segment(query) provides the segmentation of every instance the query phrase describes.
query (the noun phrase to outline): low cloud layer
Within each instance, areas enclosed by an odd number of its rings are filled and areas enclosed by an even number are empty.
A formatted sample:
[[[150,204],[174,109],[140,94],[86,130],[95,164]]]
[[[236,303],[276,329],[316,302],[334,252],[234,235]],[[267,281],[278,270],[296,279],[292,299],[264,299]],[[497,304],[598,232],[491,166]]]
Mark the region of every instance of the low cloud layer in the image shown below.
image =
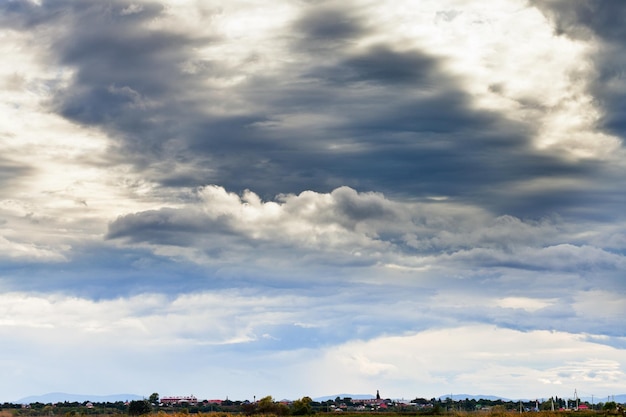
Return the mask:
[[[339,188],[326,195],[309,191],[296,195],[282,195],[275,201],[265,202],[249,190],[239,196],[218,186],[208,186],[197,190],[197,201],[182,208],[166,208],[122,216],[109,225],[108,238],[160,248],[176,250],[199,263],[243,263],[252,266],[289,253],[297,255],[297,264],[330,265],[392,267],[415,269],[417,278],[421,275],[417,270],[437,270],[445,277],[447,268],[469,266],[468,275],[479,269],[496,271],[503,269],[554,273],[615,275],[616,279],[605,281],[621,287],[617,275],[626,266],[623,255],[589,244],[588,240],[575,237],[581,231],[557,218],[524,221],[512,216],[495,216],[481,209],[444,202],[403,203],[390,200],[380,193],[359,193],[348,187]],[[436,274],[430,271],[425,276]]]
[[[362,312],[339,301],[350,293],[331,295],[324,301],[316,297],[278,292],[261,296],[253,290],[185,295],[172,299],[156,294],[103,302],[57,296],[42,297],[11,293],[2,296],[3,313],[2,332],[9,335],[17,348],[7,352],[3,359],[6,372],[18,381],[32,381],[29,376],[37,369],[51,367],[43,362],[53,363],[62,383],[70,389],[81,390],[76,384],[77,375],[88,379],[94,373],[106,376],[113,371],[106,363],[116,358],[133,376],[103,385],[107,390],[149,390],[156,385],[166,391],[202,389],[202,395],[214,394],[219,397],[247,398],[259,389],[263,380],[269,378],[280,386],[289,383],[274,393],[282,396],[321,395],[325,392],[339,392],[345,385],[366,393],[372,384],[406,399],[418,392],[430,398],[453,388],[465,393],[477,384],[483,389],[515,398],[517,386],[533,387],[525,395],[541,397],[546,392],[559,392],[572,384],[584,384],[581,394],[604,389],[620,389],[626,377],[621,365],[624,359],[624,348],[595,342],[596,335],[581,335],[572,332],[504,329],[498,326],[460,322],[442,329],[439,325],[395,335],[379,334],[351,339],[370,324],[375,324],[378,314],[401,320],[401,309],[372,311],[367,320],[359,321]],[[62,371],[70,358],[92,364],[89,368],[75,370],[72,378],[66,379]],[[191,373],[183,383],[174,383],[166,375],[182,367],[198,369],[200,374]],[[27,360],[41,342],[49,348],[35,360]],[[199,377],[204,371],[220,377],[218,384]],[[38,391],[48,389],[44,380],[33,382]],[[293,374],[306,374],[307,378],[293,378]],[[616,344],[623,343],[623,338],[612,338]],[[344,320],[341,316],[353,316],[353,321]],[[334,304],[337,311],[328,313]],[[148,376],[151,383],[142,382]]]

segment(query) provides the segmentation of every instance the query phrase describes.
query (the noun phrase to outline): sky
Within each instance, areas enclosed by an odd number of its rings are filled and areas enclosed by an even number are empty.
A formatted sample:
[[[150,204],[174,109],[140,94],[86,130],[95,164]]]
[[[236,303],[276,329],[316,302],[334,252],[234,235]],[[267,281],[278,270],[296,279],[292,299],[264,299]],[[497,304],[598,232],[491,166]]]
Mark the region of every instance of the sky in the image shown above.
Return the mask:
[[[194,395],[203,399],[301,398],[347,393],[409,399],[463,393],[511,398],[592,397],[626,394],[626,190],[626,4],[621,0],[173,0],[151,1],[7,0],[0,2],[0,258],[0,402],[56,391],[80,394]]]

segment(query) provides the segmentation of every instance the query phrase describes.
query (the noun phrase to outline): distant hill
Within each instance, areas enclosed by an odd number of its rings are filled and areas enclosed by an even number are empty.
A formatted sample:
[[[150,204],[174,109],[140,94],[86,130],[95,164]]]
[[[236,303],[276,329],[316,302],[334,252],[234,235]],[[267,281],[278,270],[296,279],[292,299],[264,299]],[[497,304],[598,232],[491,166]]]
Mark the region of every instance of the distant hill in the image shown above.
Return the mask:
[[[313,398],[313,401],[318,402],[322,402],[330,400],[334,400],[338,397],[344,399],[342,398],[363,399],[371,399],[375,398],[375,395],[367,394],[335,394],[337,395],[332,395],[320,397]]]
[[[348,397],[354,399],[371,399],[375,398],[375,395],[367,394],[335,394],[337,395],[332,395],[314,398],[312,399],[317,402],[323,402],[329,400],[334,400],[338,397],[342,399]],[[495,400],[512,401],[506,398],[490,395],[481,395],[459,394],[453,394],[452,399],[456,401],[468,399],[473,400],[471,399],[479,400],[481,399],[495,401]],[[444,401],[448,398],[450,398],[451,394],[443,395],[438,398]],[[381,394],[382,398],[390,398],[385,396]],[[390,397],[393,399],[397,399],[396,397]],[[617,401],[617,395],[616,398]]]
[[[619,395],[610,396],[610,400],[608,397],[585,397],[580,399],[591,403],[592,401],[596,404],[600,402],[604,403],[608,401],[614,401],[619,404],[626,404],[626,394],[623,394]]]
[[[501,400],[506,402],[511,400],[506,398],[490,395],[481,395],[459,394],[447,394],[449,395],[444,395],[437,397],[443,401],[451,397],[453,401],[458,401],[467,399],[472,400],[488,400],[492,401]]]
[[[16,404],[29,404],[38,402],[43,404],[63,402],[79,402],[81,403],[86,401],[97,402],[110,402],[125,401],[140,400],[145,397],[133,394],[118,394],[102,396],[103,395],[85,395],[54,392],[36,396],[25,397],[13,402]]]
[[[522,398],[510,399],[507,398],[489,395],[480,395],[458,394],[453,394],[452,397],[453,401],[459,401],[467,399],[472,400],[472,399],[479,400],[483,399],[492,401],[501,400],[505,402],[516,401],[522,400],[523,401],[535,401],[535,398],[526,399]],[[581,397],[580,400],[585,401],[596,404],[601,402],[603,403],[607,401],[607,397]],[[614,401],[620,404],[626,404],[626,394],[611,396],[610,401]],[[451,394],[443,395],[438,398],[444,401],[448,398],[451,398]],[[541,398],[538,400],[541,401]]]

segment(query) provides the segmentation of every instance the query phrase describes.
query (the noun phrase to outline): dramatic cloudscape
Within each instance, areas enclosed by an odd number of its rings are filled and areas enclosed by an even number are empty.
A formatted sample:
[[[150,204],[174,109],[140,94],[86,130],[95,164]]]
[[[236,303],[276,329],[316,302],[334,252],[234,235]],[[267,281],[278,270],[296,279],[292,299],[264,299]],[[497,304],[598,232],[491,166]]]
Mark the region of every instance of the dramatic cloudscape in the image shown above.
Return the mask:
[[[462,393],[521,398],[592,396],[599,398],[626,392],[626,149],[626,4],[621,0],[275,0],[173,0],[151,1],[7,0],[0,2],[0,268],[0,402],[56,391],[84,394],[195,395],[201,398],[294,398],[349,393],[408,399]]]

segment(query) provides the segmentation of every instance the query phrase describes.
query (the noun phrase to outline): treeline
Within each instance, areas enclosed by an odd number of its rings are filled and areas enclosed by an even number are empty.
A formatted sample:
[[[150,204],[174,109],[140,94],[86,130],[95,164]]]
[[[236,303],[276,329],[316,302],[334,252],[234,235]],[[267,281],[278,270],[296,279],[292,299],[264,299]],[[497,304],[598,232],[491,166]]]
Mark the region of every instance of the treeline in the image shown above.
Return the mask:
[[[493,415],[513,413],[542,411],[544,416],[549,415],[551,410],[577,410],[576,415],[582,417],[586,408],[591,416],[600,411],[605,415],[625,416],[623,407],[613,402],[590,404],[584,402],[576,403],[556,397],[534,401],[511,401],[468,398],[464,400],[416,398],[408,402],[388,399],[366,400],[339,397],[321,402],[313,401],[309,396],[293,401],[276,401],[270,395],[254,402],[225,400],[219,402],[203,401],[196,404],[187,404],[165,405],[160,403],[156,392],[148,399],[126,402],[61,402],[53,404],[33,403],[26,405],[6,403],[0,405],[3,417],[53,416],[64,417],[106,415],[125,415],[137,416],[148,414],[195,415],[220,413],[222,417],[234,415],[258,416],[296,416],[324,413],[350,413],[351,415],[372,413],[407,414],[419,416],[452,414],[457,415],[472,412],[483,412]],[[570,414],[561,412],[553,415],[563,416]]]
[[[496,407],[503,410],[528,412],[533,411],[559,411],[570,410],[583,411],[588,410],[595,411],[608,411],[622,409],[620,405],[614,402],[601,402],[593,404],[586,401],[558,398],[560,397],[553,397],[546,399],[540,399],[528,401],[516,401],[497,399],[476,399],[452,400],[451,398],[441,399],[437,399],[433,398],[429,400],[422,398],[416,398],[410,402],[423,406],[431,405],[449,410],[462,411],[488,410]]]
[[[45,404],[38,402],[27,404],[19,404],[5,403],[0,406],[2,409],[10,411],[13,416],[65,416],[70,417],[84,415],[102,415],[127,414],[128,410],[128,404],[122,401],[114,402],[97,403],[83,402],[69,402],[50,403]]]

